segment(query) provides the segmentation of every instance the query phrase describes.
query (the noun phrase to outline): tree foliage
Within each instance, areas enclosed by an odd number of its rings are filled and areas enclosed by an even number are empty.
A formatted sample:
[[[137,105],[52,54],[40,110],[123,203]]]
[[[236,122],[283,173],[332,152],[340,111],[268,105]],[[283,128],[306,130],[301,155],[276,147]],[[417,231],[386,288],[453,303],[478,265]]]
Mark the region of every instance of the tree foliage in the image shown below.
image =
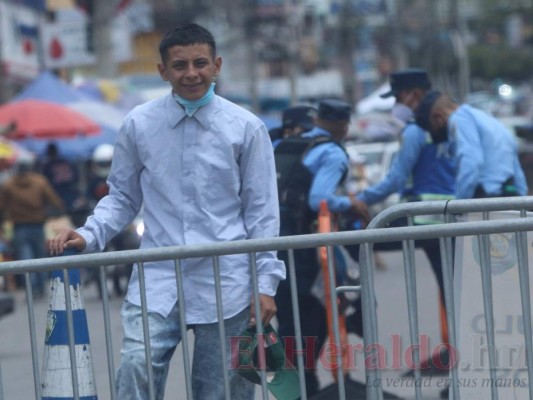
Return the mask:
[[[533,71],[533,55],[530,48],[513,48],[503,45],[498,45],[476,44],[469,47],[469,56],[472,76],[479,78],[490,80],[500,78],[517,82],[531,79],[531,71]]]

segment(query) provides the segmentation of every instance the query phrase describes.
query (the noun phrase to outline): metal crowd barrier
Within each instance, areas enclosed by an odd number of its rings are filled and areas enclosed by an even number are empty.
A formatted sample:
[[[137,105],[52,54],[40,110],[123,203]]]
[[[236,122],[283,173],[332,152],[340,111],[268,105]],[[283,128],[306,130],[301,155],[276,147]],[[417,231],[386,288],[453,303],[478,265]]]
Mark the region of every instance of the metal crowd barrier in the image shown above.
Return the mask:
[[[451,345],[455,343],[455,326],[452,289],[451,238],[457,236],[476,235],[483,238],[492,233],[514,232],[519,242],[518,256],[521,276],[527,276],[528,272],[525,232],[533,230],[533,218],[527,217],[526,211],[533,209],[533,197],[454,201],[438,201],[402,204],[389,208],[376,217],[366,230],[308,235],[218,243],[57,257],[33,260],[0,263],[0,275],[25,273],[27,304],[35,395],[36,400],[41,400],[41,380],[39,368],[40,364],[30,280],[30,272],[62,270],[68,282],[68,270],[75,268],[100,268],[100,276],[103,292],[102,302],[109,382],[109,393],[99,398],[116,399],[114,383],[115,365],[107,288],[105,280],[105,266],[132,263],[138,263],[141,294],[143,328],[146,339],[148,334],[144,272],[143,264],[150,261],[174,260],[182,332],[186,332],[180,261],[188,258],[211,257],[215,276],[217,311],[220,320],[223,312],[220,280],[219,257],[234,254],[249,254],[256,311],[260,316],[256,267],[256,252],[288,250],[289,260],[287,275],[292,277],[291,286],[292,304],[295,316],[295,331],[298,337],[300,330],[293,251],[297,249],[326,247],[328,251],[330,276],[333,276],[332,250],[334,246],[361,244],[360,268],[363,308],[365,353],[369,356],[375,355],[375,347],[369,345],[378,343],[377,312],[375,302],[370,300],[376,297],[374,285],[372,248],[374,243],[400,241],[404,243],[403,250],[405,262],[411,336],[411,344],[417,344],[417,317],[414,279],[415,275],[412,242],[417,239],[439,238],[445,273],[445,297],[448,308],[447,318],[450,331]],[[478,211],[487,215],[487,220],[476,222],[459,222],[420,226],[411,226],[380,229],[395,218],[406,216],[411,220],[416,215],[440,214],[445,216],[448,222],[453,222],[453,215]],[[367,399],[382,399],[381,370],[377,368],[365,370],[367,382],[380,382],[380,385],[367,385]],[[191,373],[187,335],[183,335],[182,347],[183,355],[183,372],[185,376],[185,393],[188,399],[192,399]],[[526,332],[527,366],[532,361],[531,329],[531,314],[527,311],[524,315],[524,328]],[[497,220],[488,220],[488,212],[503,210],[520,210],[520,218]],[[296,340],[297,357],[300,385],[304,382],[303,367],[304,363],[301,342]],[[522,279],[522,303],[524,310],[529,310],[529,287],[527,279]],[[454,399],[459,399],[457,388],[457,371],[451,369],[451,393]],[[261,393],[263,399],[268,399],[267,378],[264,369],[261,373]],[[338,368],[339,400],[345,400],[342,368]],[[490,275],[487,279],[486,305],[490,314]],[[331,296],[355,288],[331,287]],[[335,343],[340,346],[339,325],[334,326]],[[150,342],[146,341],[147,365],[151,365]],[[224,376],[226,399],[230,398],[228,378]],[[219,330],[221,341],[225,336],[224,325],[220,323]],[[532,372],[528,370],[530,394],[533,385]],[[487,320],[488,335],[493,337],[491,321]],[[484,246],[484,263],[489,262],[488,249]],[[150,400],[155,399],[153,381],[150,390]],[[258,318],[258,333],[263,334],[263,326]],[[416,399],[422,399],[421,389],[416,388]],[[73,336],[71,322],[69,328],[69,346]],[[336,354],[337,362],[342,365],[341,354]],[[302,386],[302,399],[308,398]],[[79,395],[74,393],[74,399],[79,400]],[[147,377],[152,378],[151,367]]]
[[[414,239],[439,238],[443,271],[444,293],[449,339],[451,349],[457,349],[457,308],[454,303],[453,280],[453,263],[454,259],[452,237],[476,235],[479,239],[479,253],[481,272],[485,323],[487,334],[490,381],[497,382],[497,368],[493,304],[493,291],[491,279],[491,260],[489,235],[493,233],[514,233],[516,238],[516,248],[518,264],[522,313],[529,394],[529,399],[533,398],[533,369],[529,368],[533,360],[530,290],[526,232],[531,230],[531,218],[526,215],[527,211],[533,210],[533,197],[509,197],[485,199],[420,202],[399,204],[386,209],[373,219],[366,230],[385,228],[391,221],[407,216],[408,225],[412,227],[415,216],[438,215],[444,217],[444,224],[426,226],[427,235],[412,235],[408,233],[402,238],[410,336],[410,345],[417,349],[419,334],[416,292],[416,271],[414,257]],[[361,246],[360,255],[362,300],[363,304],[365,349],[370,357],[376,356],[376,348],[370,344],[379,343],[376,303],[369,300],[375,298],[372,249],[374,244],[369,241]],[[371,399],[383,399],[383,392],[380,368],[366,369],[366,380],[377,384],[367,385],[367,396]],[[458,364],[452,364],[450,371],[450,399],[459,400],[461,396],[459,391]],[[519,211],[519,217],[490,221],[490,213],[498,211]],[[482,221],[454,223],[456,216],[476,212],[482,213]],[[498,399],[498,386],[490,385],[491,400]],[[423,399],[421,385],[414,385],[416,400]],[[419,350],[415,350],[413,354],[415,366],[420,364]],[[414,369],[415,382],[421,378],[421,369]]]

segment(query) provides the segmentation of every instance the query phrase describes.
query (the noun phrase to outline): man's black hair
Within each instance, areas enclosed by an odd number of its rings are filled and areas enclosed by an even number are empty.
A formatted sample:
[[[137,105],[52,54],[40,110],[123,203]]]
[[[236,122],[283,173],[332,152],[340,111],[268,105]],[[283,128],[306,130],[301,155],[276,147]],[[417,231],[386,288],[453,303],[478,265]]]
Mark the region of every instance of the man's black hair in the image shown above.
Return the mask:
[[[429,132],[431,131],[431,112],[433,107],[435,103],[442,95],[441,91],[434,90],[427,93],[422,99],[419,105],[415,114],[416,123],[423,129]]]
[[[159,49],[161,60],[165,63],[168,49],[174,46],[187,46],[197,44],[206,44],[210,47],[213,58],[216,56],[216,46],[215,39],[209,31],[196,23],[190,23],[181,25],[167,32],[160,42]]]

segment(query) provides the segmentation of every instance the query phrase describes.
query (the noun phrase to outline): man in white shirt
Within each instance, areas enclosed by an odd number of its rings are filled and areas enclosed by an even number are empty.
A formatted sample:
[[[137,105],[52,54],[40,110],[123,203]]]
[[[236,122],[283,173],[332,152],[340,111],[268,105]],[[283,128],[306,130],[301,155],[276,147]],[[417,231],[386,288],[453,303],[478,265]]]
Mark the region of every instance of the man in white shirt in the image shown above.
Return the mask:
[[[170,82],[172,93],[137,107],[125,119],[116,143],[108,182],[110,193],[100,201],[85,226],[75,231],[65,231],[50,242],[50,254],[61,254],[66,247],[89,251],[102,250],[107,242],[133,220],[144,203],[145,230],[140,248],[148,248],[273,237],[279,234],[279,211],[275,167],[271,142],[266,128],[257,116],[213,93],[223,59],[216,55],[215,41],[208,31],[196,24],[187,24],[168,32],[160,43],[161,60],[158,69],[163,80]],[[227,367],[221,361],[212,259],[204,258],[182,261],[187,323],[195,332],[192,379],[194,399],[220,399],[225,396],[221,369]],[[156,399],[163,399],[170,358],[184,333],[180,332],[174,261],[144,263]],[[122,312],[125,337],[117,380],[118,399],[148,399],[141,314],[138,271],[135,266]],[[250,306],[252,293],[248,255],[233,255],[220,258],[221,281],[226,336],[236,336],[255,320]],[[274,252],[257,253],[257,267],[262,322],[266,325],[276,313],[274,297],[279,281],[285,278],[285,268]],[[229,369],[232,399],[254,399],[254,385]]]

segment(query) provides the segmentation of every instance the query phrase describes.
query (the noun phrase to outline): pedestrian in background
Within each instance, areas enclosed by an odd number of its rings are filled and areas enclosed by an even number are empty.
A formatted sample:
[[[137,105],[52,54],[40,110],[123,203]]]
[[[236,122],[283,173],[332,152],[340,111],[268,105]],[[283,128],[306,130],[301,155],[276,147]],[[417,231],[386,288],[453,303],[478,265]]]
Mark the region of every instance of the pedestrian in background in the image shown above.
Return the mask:
[[[13,224],[13,237],[12,242],[16,259],[21,260],[35,259],[46,257],[46,250],[44,225],[48,217],[47,211],[49,206],[57,208],[59,214],[63,214],[65,210],[64,204],[44,175],[32,171],[34,164],[33,160],[24,158],[17,161],[15,175],[8,179],[0,188],[0,210],[2,210],[3,218]],[[44,297],[48,272],[31,273],[32,290],[36,298]]]
[[[282,140],[275,150],[278,178],[278,188],[280,196],[281,224],[281,236],[315,233],[320,203],[325,200],[330,211],[337,214],[343,213],[368,221],[368,211],[363,203],[346,194],[342,194],[344,181],[348,173],[349,159],[342,143],[348,132],[351,114],[351,105],[338,99],[326,99],[319,103],[315,128],[298,137]],[[311,396],[319,391],[319,383],[316,371],[316,361],[327,336],[326,311],[320,300],[313,295],[312,287],[321,269],[316,248],[294,250],[302,338],[306,341],[302,345],[308,354],[314,355],[314,359],[306,358],[305,377],[307,395]],[[276,298],[278,309],[279,335],[287,341],[295,337],[294,319],[290,291],[290,282],[288,278],[280,284]],[[279,253],[280,258],[288,262],[288,255],[286,251]]]
[[[221,70],[222,60],[217,54],[215,40],[206,28],[190,23],[169,31],[160,42],[161,61],[157,66],[162,79],[171,83],[172,93],[137,107],[126,117],[117,139],[109,179],[109,194],[100,201],[85,226],[76,231],[66,231],[50,242],[51,254],[61,254],[66,247],[89,251],[103,250],[105,244],[129,224],[143,206],[145,229],[141,244],[141,249],[273,237],[279,234],[279,210],[273,152],[267,129],[255,115],[215,94],[215,81]],[[259,317],[266,326],[276,312],[274,297],[279,281],[285,278],[285,268],[274,252],[260,252],[256,255],[261,316],[254,316],[249,258],[246,254],[221,257],[220,262],[224,320],[218,322],[212,258],[197,258],[182,261],[185,294],[186,322],[195,334],[192,373],[192,388],[195,399],[224,399],[223,369],[231,365],[229,348],[226,363],[221,360],[222,347],[219,338],[219,322],[224,322],[228,346],[230,336],[237,336]],[[171,356],[185,333],[180,331],[179,312],[174,261],[146,262],[144,268],[156,399],[162,400]],[[122,310],[124,337],[117,377],[118,399],[148,399],[144,335],[142,330],[138,270],[135,266]],[[238,374],[235,369],[228,369],[232,399],[254,399],[255,385]]]
[[[448,140],[452,143],[453,156],[457,164],[456,177],[456,197],[460,199],[527,195],[528,191],[526,179],[519,162],[516,140],[510,131],[496,118],[467,104],[460,105],[447,95],[437,91],[433,91],[425,95],[417,112],[416,117],[417,124],[431,133],[434,142],[440,142]]]
[[[62,200],[69,216],[78,227],[81,223],[76,217],[76,213],[80,206],[82,199],[81,192],[79,187],[80,183],[80,175],[77,166],[63,157],[60,153],[56,143],[52,142],[47,145],[46,155],[42,167],[42,173],[48,180],[56,192]]]

